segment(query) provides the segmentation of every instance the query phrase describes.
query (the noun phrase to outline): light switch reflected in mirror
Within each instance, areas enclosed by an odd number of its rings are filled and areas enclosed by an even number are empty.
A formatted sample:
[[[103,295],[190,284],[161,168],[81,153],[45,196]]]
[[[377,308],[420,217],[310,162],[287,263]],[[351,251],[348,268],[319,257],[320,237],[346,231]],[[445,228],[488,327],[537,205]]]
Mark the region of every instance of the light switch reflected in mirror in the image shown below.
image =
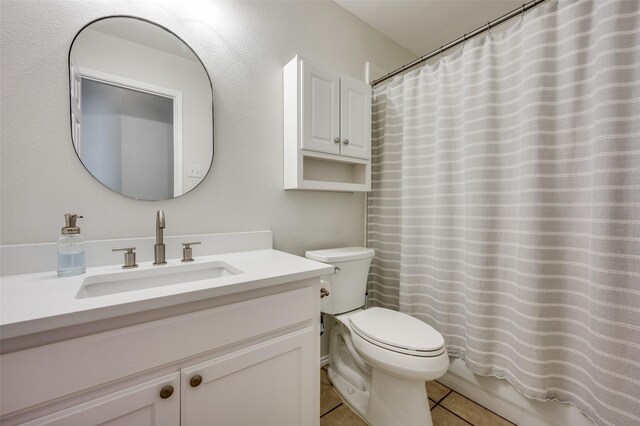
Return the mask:
[[[165,200],[179,196],[195,188],[206,176],[211,167],[213,158],[213,115],[211,83],[206,69],[192,49],[173,33],[158,25],[139,18],[118,16],[99,19],[85,26],[75,37],[69,52],[71,120],[72,141],[79,158],[90,173],[100,182],[111,189],[131,198],[145,200]]]

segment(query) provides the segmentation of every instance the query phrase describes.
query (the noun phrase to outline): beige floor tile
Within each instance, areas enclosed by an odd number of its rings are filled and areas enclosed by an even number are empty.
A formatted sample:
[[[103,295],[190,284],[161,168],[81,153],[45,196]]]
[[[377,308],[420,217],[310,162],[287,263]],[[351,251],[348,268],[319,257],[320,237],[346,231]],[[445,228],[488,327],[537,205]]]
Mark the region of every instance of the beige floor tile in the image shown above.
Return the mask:
[[[469,426],[469,423],[468,423],[446,410],[440,406],[437,406],[431,411],[433,423],[434,426]]]
[[[438,402],[447,395],[450,389],[443,385],[435,381],[426,382],[426,386],[427,392],[428,397],[436,402]]]
[[[434,401],[430,400],[429,401],[429,406],[431,410],[436,404]]]
[[[440,404],[464,419],[476,426],[513,426],[513,424],[476,403],[455,392],[453,392],[443,400]]]
[[[345,404],[344,404],[339,407],[324,416],[320,420],[320,426],[367,426],[367,424],[359,417]]]
[[[342,400],[330,384],[327,373],[324,369],[321,369],[320,376],[321,374],[320,405],[320,414],[321,416],[330,411],[342,403]]]

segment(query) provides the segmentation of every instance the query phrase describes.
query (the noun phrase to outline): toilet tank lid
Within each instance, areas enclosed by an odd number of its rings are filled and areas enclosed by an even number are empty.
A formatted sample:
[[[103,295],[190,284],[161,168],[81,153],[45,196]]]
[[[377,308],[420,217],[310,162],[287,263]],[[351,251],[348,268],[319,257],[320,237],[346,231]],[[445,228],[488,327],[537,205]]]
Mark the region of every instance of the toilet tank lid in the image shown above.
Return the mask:
[[[363,259],[374,257],[375,252],[373,249],[362,247],[343,247],[341,248],[326,249],[322,250],[308,251],[305,254],[306,257],[314,260],[327,263],[340,262]]]

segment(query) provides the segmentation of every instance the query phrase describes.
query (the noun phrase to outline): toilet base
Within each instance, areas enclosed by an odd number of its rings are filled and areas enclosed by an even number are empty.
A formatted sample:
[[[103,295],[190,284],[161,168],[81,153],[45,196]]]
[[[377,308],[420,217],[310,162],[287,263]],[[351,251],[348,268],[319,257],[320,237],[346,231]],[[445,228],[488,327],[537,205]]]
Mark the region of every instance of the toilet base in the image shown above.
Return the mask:
[[[385,426],[389,425],[404,426],[413,426],[417,425],[432,426],[432,420],[424,381],[411,381],[387,374],[383,371],[374,368],[372,376],[372,382],[368,413],[364,418],[373,426]]]
[[[370,395],[368,391],[359,390],[355,388],[335,371],[332,367],[328,367],[327,371],[330,382],[338,394],[353,411],[364,420],[366,419],[370,399]]]
[[[432,420],[424,381],[410,381],[392,376],[378,370],[373,369],[371,392],[358,390],[329,367],[328,374],[330,381],[337,392],[347,405],[370,425],[375,426],[413,426],[417,425],[424,426],[432,426]]]

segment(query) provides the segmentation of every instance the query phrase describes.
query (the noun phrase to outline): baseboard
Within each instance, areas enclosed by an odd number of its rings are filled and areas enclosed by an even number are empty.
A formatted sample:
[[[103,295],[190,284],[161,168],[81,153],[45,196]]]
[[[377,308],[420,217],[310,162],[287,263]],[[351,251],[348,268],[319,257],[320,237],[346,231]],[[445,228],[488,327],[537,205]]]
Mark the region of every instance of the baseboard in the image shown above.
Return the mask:
[[[437,381],[485,407],[519,426],[595,426],[592,421],[572,405],[553,401],[543,401],[531,399],[518,392],[507,380],[476,375],[466,368],[464,361],[458,358],[451,358],[451,364],[447,373]]]
[[[320,362],[321,368],[327,366],[329,362],[329,355],[325,355],[320,358]]]

